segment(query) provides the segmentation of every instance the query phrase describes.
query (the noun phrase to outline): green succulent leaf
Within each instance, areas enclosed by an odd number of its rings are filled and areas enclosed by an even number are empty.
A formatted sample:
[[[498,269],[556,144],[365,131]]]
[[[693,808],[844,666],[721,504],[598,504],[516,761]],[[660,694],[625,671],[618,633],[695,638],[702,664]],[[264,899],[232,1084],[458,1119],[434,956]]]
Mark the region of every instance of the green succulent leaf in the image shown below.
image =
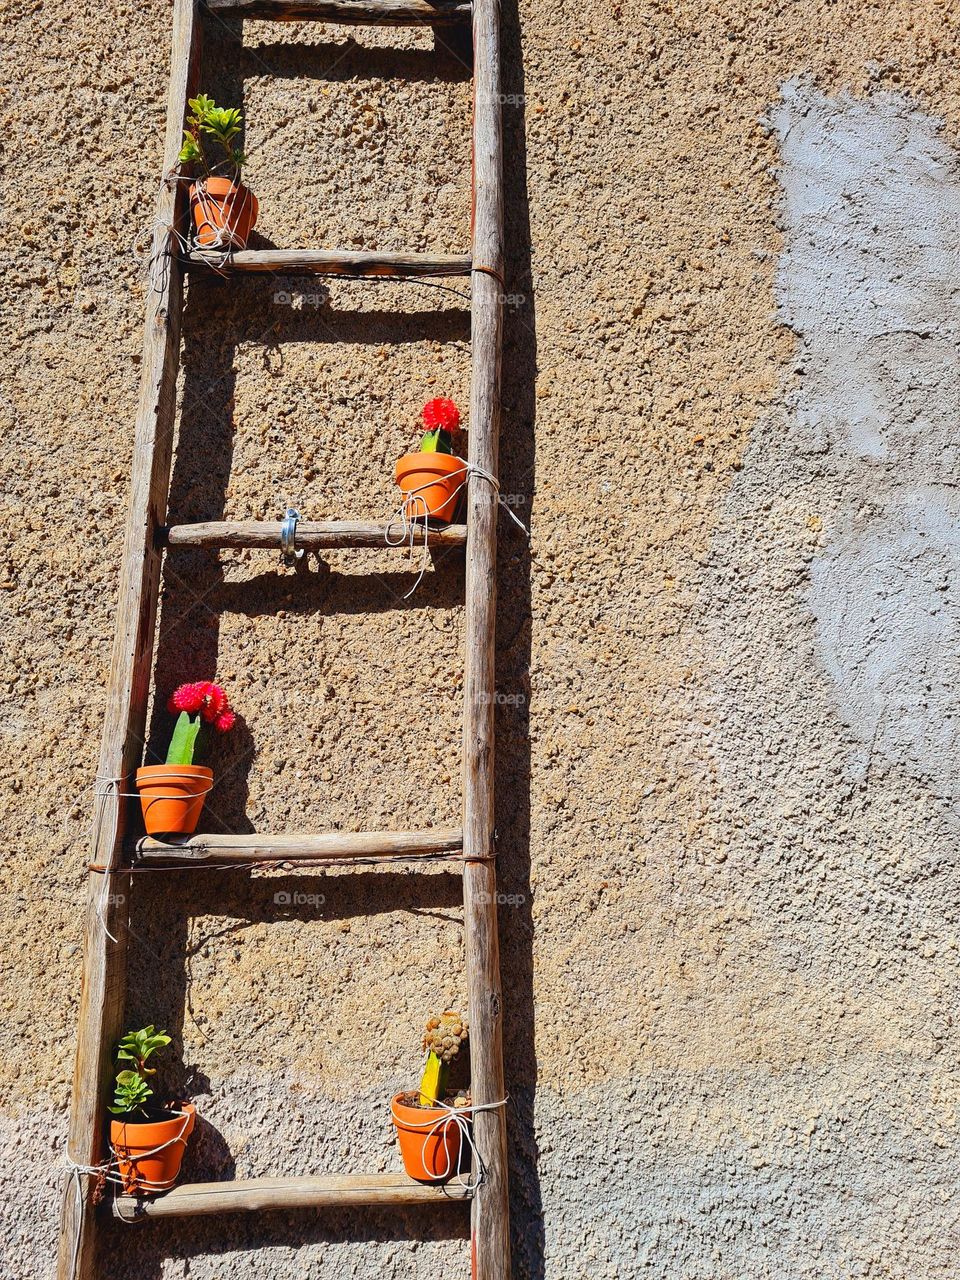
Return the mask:
[[[108,1110],[113,1114],[124,1114],[139,1111],[143,1112],[149,1098],[153,1096],[153,1092],[137,1071],[125,1070],[118,1074],[115,1082],[114,1099]]]
[[[137,1031],[127,1033],[117,1045],[116,1054],[118,1062],[129,1062],[134,1064],[132,1068],[121,1069],[117,1072],[114,1088],[114,1098],[108,1109],[112,1114],[121,1115],[139,1111],[146,1116],[145,1107],[153,1093],[145,1077],[156,1074],[155,1070],[145,1065],[153,1054],[171,1043],[171,1038],[165,1031],[158,1031],[152,1024]]]
[[[189,100],[190,113],[186,119],[189,127],[185,134],[179,158],[181,164],[200,163],[207,174],[222,166],[214,164],[206,149],[210,142],[216,143],[225,153],[225,164],[238,171],[247,159],[240,150],[234,151],[233,142],[242,131],[243,115],[239,109],[218,107],[213,99],[203,93]]]
[[[202,131],[213,136],[222,144],[226,144],[241,131],[242,116],[239,110],[235,108],[222,108],[211,107],[199,125]]]
[[[192,114],[189,118],[191,124],[200,125],[208,118],[210,112],[215,109],[215,101],[206,95],[201,94],[196,97],[188,100],[188,104],[191,110]]]
[[[195,137],[187,131],[184,135],[184,141],[178,156],[179,163],[184,164],[202,162],[203,158],[202,150]]]
[[[135,1062],[142,1066],[155,1052],[171,1043],[171,1037],[164,1032],[157,1032],[152,1024],[138,1031],[129,1033],[119,1042],[116,1055],[118,1060]]]

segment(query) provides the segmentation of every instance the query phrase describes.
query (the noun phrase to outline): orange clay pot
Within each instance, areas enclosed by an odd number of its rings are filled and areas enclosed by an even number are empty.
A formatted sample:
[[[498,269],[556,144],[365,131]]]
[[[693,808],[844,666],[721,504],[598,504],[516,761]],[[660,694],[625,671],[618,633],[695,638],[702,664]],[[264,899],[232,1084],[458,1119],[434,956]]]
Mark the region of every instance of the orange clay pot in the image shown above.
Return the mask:
[[[397,1130],[401,1155],[405,1170],[410,1177],[424,1182],[443,1182],[460,1172],[459,1166],[462,1137],[460,1128],[452,1118],[440,1124],[449,1113],[445,1108],[425,1108],[408,1105],[403,1099],[410,1097],[409,1092],[394,1095],[391,1104],[392,1116]]]
[[[189,835],[195,831],[204,805],[205,796],[212,787],[213,773],[209,767],[190,765],[164,765],[143,766],[136,772],[136,784],[140,794],[145,828],[148,835],[174,834]]]
[[[406,496],[405,509],[410,519],[429,517],[449,523],[454,517],[466,477],[466,464],[462,458],[452,454],[419,452],[405,455],[396,463],[396,482]]]
[[[190,201],[198,245],[209,247],[243,248],[257,219],[259,210],[258,201],[251,191],[241,183],[235,183],[224,177],[209,177],[190,186]]]
[[[154,1121],[136,1122],[114,1119],[110,1121],[110,1144],[117,1158],[124,1193],[145,1195],[156,1194],[172,1187],[178,1178],[185,1150],[196,1121],[196,1107],[192,1104],[187,1103],[171,1106],[170,1110],[186,1113]]]

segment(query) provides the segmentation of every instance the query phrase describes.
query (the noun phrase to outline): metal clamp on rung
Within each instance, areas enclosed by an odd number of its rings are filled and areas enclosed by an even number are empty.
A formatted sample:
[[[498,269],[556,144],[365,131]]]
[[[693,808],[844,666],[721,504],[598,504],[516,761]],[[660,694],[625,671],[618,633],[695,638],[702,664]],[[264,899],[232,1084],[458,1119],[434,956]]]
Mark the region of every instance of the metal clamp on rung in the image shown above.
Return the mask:
[[[288,506],[281,527],[281,545],[284,564],[291,566],[304,555],[304,549],[298,549],[295,545],[297,523],[301,517],[299,511]]]

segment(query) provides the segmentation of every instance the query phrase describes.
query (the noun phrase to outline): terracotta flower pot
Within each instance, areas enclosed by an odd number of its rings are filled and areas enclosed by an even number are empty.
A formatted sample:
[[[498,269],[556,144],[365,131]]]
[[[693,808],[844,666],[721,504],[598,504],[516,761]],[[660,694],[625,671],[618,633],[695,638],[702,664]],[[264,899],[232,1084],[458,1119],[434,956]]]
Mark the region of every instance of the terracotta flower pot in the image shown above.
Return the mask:
[[[178,1178],[186,1145],[195,1125],[196,1109],[193,1104],[185,1103],[171,1108],[171,1112],[183,1112],[153,1121],[137,1122],[114,1119],[110,1121],[110,1144],[117,1159],[124,1192],[131,1194],[156,1194],[173,1186]]]
[[[190,201],[198,245],[208,247],[243,248],[257,219],[259,210],[258,201],[251,191],[243,185],[222,177],[208,177],[190,186]]]
[[[453,520],[467,474],[465,460],[453,454],[417,452],[405,455],[396,463],[396,482],[406,496],[405,509],[409,518],[423,518],[427,516],[446,523]]]
[[[461,1129],[446,1108],[425,1108],[411,1105],[405,1100],[417,1096],[408,1092],[394,1095],[391,1104],[392,1117],[397,1130],[402,1160],[407,1174],[416,1180],[428,1182],[445,1181],[459,1173],[462,1139]]]
[[[213,773],[209,767],[192,765],[155,765],[138,768],[136,775],[136,783],[140,796],[145,828],[148,835],[192,834],[196,829],[203,808],[205,796],[212,787]]]

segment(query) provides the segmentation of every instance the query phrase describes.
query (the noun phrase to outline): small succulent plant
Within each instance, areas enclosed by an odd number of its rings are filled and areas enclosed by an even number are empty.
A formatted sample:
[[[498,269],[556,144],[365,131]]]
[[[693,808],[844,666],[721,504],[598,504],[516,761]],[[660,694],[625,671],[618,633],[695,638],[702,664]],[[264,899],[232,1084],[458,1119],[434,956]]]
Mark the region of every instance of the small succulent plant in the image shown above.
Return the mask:
[[[452,400],[444,398],[438,398],[428,402],[423,408],[422,415],[426,430],[420,443],[420,452],[427,453],[434,452],[452,454],[453,434],[460,425],[460,411]]]
[[[216,732],[225,733],[234,727],[236,715],[230,708],[227,695],[221,686],[209,681],[200,681],[179,686],[168,701],[168,711],[179,713],[166,759],[168,765],[192,765],[197,738],[203,722],[212,723]]]
[[[468,1020],[458,1012],[449,1010],[428,1020],[421,1045],[428,1056],[420,1083],[419,1102],[422,1107],[434,1106],[438,1102],[442,1102],[446,1093],[450,1066],[468,1037]]]
[[[171,1037],[161,1030],[159,1033],[152,1024],[138,1031],[128,1033],[118,1044],[116,1054],[118,1063],[128,1062],[133,1063],[133,1067],[119,1070],[115,1078],[114,1099],[108,1110],[113,1114],[124,1115],[138,1113],[147,1119],[147,1104],[153,1093],[146,1078],[155,1074],[155,1069],[145,1065],[155,1052],[171,1043]]]
[[[239,109],[218,107],[212,98],[202,94],[189,100],[190,114],[187,118],[188,127],[184,132],[184,139],[178,158],[180,164],[198,166],[207,177],[223,166],[237,179],[241,169],[246,162],[246,154],[235,145],[235,140],[241,132],[243,117]],[[224,153],[224,158],[215,164],[209,149],[213,143]]]

